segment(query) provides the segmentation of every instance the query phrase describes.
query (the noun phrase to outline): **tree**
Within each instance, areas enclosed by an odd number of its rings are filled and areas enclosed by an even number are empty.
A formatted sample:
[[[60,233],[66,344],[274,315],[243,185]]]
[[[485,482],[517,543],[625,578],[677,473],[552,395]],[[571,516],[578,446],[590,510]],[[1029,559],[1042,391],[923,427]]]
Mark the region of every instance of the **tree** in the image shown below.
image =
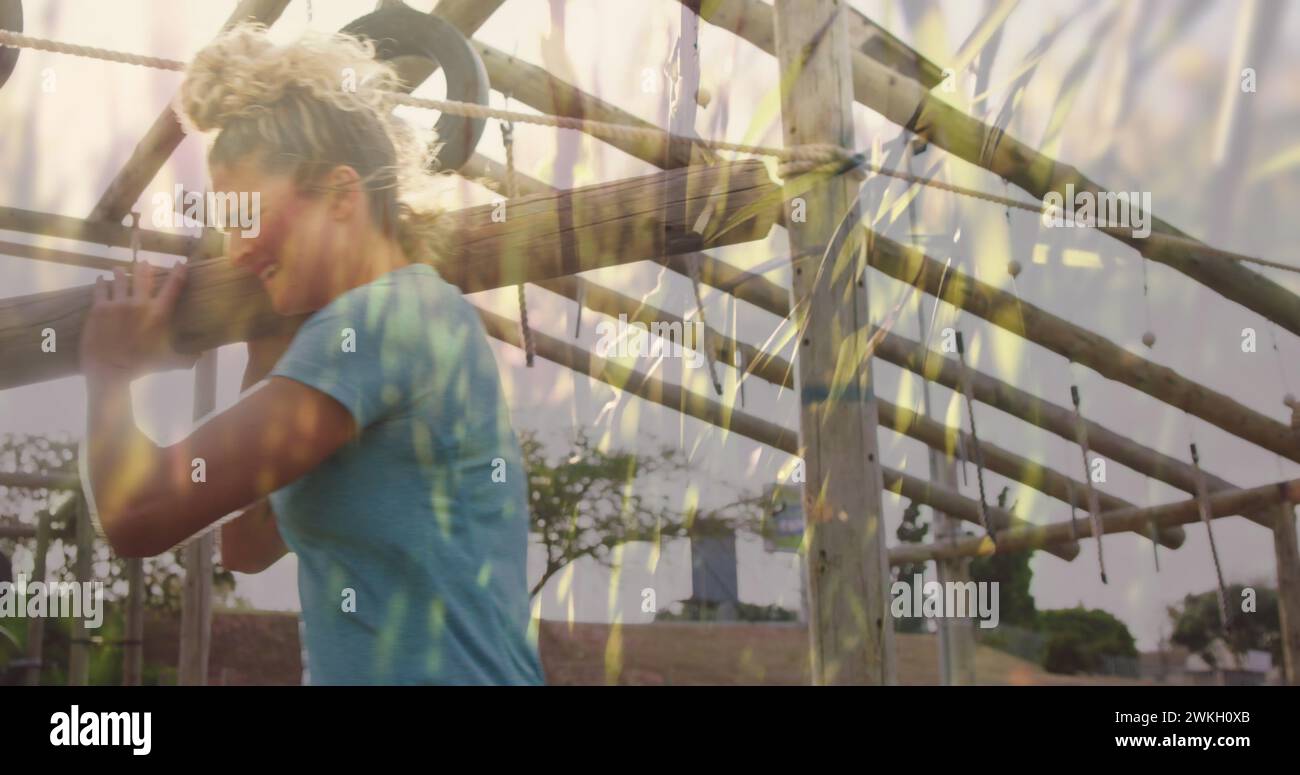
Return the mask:
[[[40,474],[77,474],[77,441],[66,436],[46,436],[22,434],[5,434],[0,437],[0,470]],[[172,613],[179,613],[183,577],[177,551],[169,551],[143,561],[147,607]],[[0,514],[14,521],[34,525],[45,513],[54,514],[74,495],[70,492],[0,486]],[[92,580],[104,583],[104,600],[110,603],[125,599],[128,589],[125,560],[113,556],[107,542],[95,541],[91,564]],[[76,527],[69,520],[51,522],[51,551],[61,562],[51,559],[47,571],[48,580],[62,582],[75,580],[76,547],[74,533]],[[214,603],[219,606],[233,606],[239,602],[234,595],[234,576],[216,563],[213,572]],[[26,567],[15,568],[12,572],[30,575],[32,565],[30,553],[34,548],[34,540],[2,539],[0,543],[0,553],[12,557],[21,544],[29,554]]]
[[[631,541],[659,542],[667,538],[729,534],[739,531],[756,532],[760,516],[758,506],[762,496],[745,497],[721,507],[702,512],[692,503],[683,508],[674,506],[668,492],[653,496],[636,490],[637,479],[662,472],[683,470],[688,466],[676,449],[664,449],[657,455],[639,456],[632,452],[601,450],[584,431],[580,431],[568,456],[548,460],[540,440],[532,433],[521,433],[521,445],[529,482],[529,499],[532,530],[546,550],[546,567],[530,593],[535,596],[553,575],[580,558],[587,557],[609,567],[613,548]]]
[[[1219,667],[1211,647],[1214,641],[1221,639],[1235,655],[1242,655],[1250,649],[1269,651],[1275,664],[1280,664],[1282,657],[1282,647],[1279,608],[1276,589],[1260,585],[1251,586],[1255,596],[1255,611],[1245,612],[1234,606],[1242,599],[1247,585],[1235,584],[1227,586],[1230,621],[1229,634],[1225,636],[1220,619],[1216,590],[1185,596],[1182,606],[1171,606],[1167,610],[1174,627],[1170,641],[1190,649],[1213,667]]]
[[[999,553],[984,557],[975,557],[970,564],[970,574],[973,582],[998,582],[1000,619],[1002,623],[1033,629],[1038,613],[1030,590],[1033,574],[1030,564],[1031,551],[1008,553]],[[1004,487],[997,498],[997,506],[1013,513],[1016,503],[1006,506],[1010,488]]]
[[[1135,660],[1137,656],[1135,640],[1125,624],[1108,612],[1097,609],[1085,609],[1081,607],[1043,611],[1037,614],[1041,629],[1046,638],[1041,664],[1050,672],[1068,674],[1104,672],[1107,658],[1121,657]]]
[[[896,531],[896,536],[902,543],[922,543],[930,528],[930,524],[920,522],[921,505],[912,500],[905,508],[900,525]],[[915,576],[924,574],[925,562],[902,564],[893,568],[893,581],[911,585]],[[915,616],[895,618],[895,632],[918,633],[925,631],[925,621],[917,611]]]

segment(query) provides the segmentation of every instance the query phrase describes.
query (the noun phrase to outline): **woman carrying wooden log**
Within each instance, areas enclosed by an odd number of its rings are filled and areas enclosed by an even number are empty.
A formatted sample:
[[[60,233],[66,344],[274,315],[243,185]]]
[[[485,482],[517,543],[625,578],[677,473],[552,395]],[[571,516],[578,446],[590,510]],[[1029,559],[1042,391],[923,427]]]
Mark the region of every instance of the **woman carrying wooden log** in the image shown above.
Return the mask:
[[[233,407],[205,419],[188,438],[165,448],[153,444],[134,424],[129,388],[133,377],[177,363],[168,343],[168,324],[185,275],[181,266],[164,279],[149,265],[99,284],[80,347],[90,412],[83,467],[97,524],[120,556],[154,556],[236,512],[221,528],[223,565],[234,571],[259,572],[291,550],[297,555],[307,666],[312,683],[541,684],[542,673],[529,620],[525,557],[529,521],[525,472],[493,356],[478,314],[433,268],[440,232],[437,211],[416,204],[428,184],[427,147],[390,109],[383,95],[397,83],[392,70],[372,59],[370,46],[342,36],[308,38],[276,47],[261,29],[241,26],[203,49],[188,69],[178,108],[198,131],[216,131],[208,157],[214,191],[259,193],[258,229],[227,229],[228,259],[260,277],[277,313],[309,316],[292,337],[251,343],[244,393]],[[192,475],[202,460],[204,477]]]

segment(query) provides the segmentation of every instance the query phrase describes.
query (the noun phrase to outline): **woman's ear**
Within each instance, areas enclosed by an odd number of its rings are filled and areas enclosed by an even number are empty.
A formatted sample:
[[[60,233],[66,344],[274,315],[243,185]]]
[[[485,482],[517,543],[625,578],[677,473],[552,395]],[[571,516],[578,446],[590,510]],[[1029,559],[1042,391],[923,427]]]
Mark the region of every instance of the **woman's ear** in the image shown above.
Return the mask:
[[[341,221],[350,219],[358,209],[364,206],[364,194],[361,177],[354,168],[346,165],[337,165],[328,172],[323,182],[323,187],[327,194],[330,215],[335,219]]]

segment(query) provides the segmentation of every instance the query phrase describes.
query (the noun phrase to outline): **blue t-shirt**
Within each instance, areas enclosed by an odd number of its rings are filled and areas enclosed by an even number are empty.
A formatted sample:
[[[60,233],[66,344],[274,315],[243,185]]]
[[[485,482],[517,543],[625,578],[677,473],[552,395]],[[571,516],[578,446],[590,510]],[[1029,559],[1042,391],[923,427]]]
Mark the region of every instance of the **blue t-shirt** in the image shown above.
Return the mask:
[[[297,557],[308,672],[312,684],[542,684],[543,676],[530,620],[526,565],[529,520],[525,474],[520,450],[483,325],[472,306],[428,264],[412,264],[345,293],[309,317],[270,374],[301,382],[333,397],[349,410],[361,432],[315,469],[269,496],[282,537]]]

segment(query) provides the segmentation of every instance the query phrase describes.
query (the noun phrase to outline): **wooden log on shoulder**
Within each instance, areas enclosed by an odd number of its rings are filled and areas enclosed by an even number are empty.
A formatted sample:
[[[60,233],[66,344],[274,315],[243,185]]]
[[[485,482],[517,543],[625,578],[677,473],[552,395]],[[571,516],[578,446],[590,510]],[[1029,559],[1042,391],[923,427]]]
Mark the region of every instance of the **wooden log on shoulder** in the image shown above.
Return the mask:
[[[773,207],[751,207],[765,198],[779,199],[780,191],[759,161],[743,161],[707,167],[686,168],[461,210],[446,214],[450,251],[434,264],[446,279],[468,293],[525,282],[536,282],[593,269],[763,238],[771,228]],[[92,291],[91,285],[0,300],[0,389],[77,374],[77,347]],[[275,315],[257,278],[222,259],[193,264],[174,322],[174,346],[181,352],[195,353],[248,338],[291,329],[299,320]],[[665,190],[677,191],[684,204],[669,218],[661,206]],[[733,229],[714,229],[742,210],[757,213]],[[702,235],[693,230],[709,202],[714,209]]]

